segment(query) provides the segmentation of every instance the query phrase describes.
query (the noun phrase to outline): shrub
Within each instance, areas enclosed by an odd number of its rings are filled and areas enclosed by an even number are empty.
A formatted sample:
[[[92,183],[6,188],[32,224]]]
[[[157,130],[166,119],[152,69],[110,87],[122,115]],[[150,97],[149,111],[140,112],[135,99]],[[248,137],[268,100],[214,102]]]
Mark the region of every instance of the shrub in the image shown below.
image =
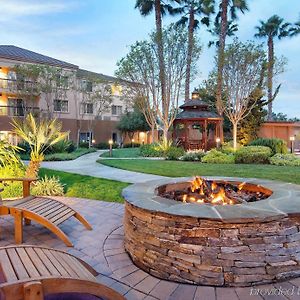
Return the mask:
[[[83,155],[94,152],[97,150],[94,148],[77,148],[76,150],[70,153],[64,152],[66,153],[55,153],[46,155],[45,158],[46,161],[58,161],[73,160]]]
[[[236,163],[247,164],[267,164],[269,163],[269,159],[272,153],[271,149],[269,147],[261,146],[245,146],[236,151],[235,156],[235,161]]]
[[[157,144],[156,142],[156,147],[158,151],[160,151],[164,153],[171,147],[172,147],[173,143],[173,141],[171,140],[163,140],[159,141]]]
[[[205,156],[205,152],[204,152],[201,150],[191,150],[187,151],[182,157],[181,160],[186,161],[201,161],[204,156]]]
[[[133,147],[136,148],[141,146],[141,144],[139,143],[127,143],[123,145],[123,148],[129,148]]]
[[[293,154],[278,154],[280,153],[276,154],[272,157],[270,159],[270,163],[274,165],[281,166],[300,166],[300,158]]]
[[[148,157],[159,157],[164,156],[164,152],[156,145],[158,144],[145,144],[140,147],[140,150],[141,156]]]
[[[109,149],[109,143],[107,142],[101,142],[93,146],[96,148],[99,149]],[[118,144],[117,143],[113,143],[112,146],[113,149],[118,148]]]
[[[45,152],[47,154],[58,153],[62,153],[66,152],[70,153],[74,151],[75,151],[76,147],[73,141],[67,140],[62,140],[47,149]]]
[[[54,175],[53,177],[49,177],[45,175],[46,176],[40,179],[35,183],[31,189],[31,191],[32,195],[43,196],[60,196],[64,195],[64,186],[60,181],[58,177],[57,179]]]
[[[174,146],[172,146],[168,148],[165,153],[165,156],[167,160],[177,160],[185,154],[183,153],[185,153],[183,148]]]
[[[22,186],[22,182],[9,182],[5,183],[6,184],[0,183],[0,188],[3,188],[4,190],[5,191],[1,192],[1,197],[4,199],[10,199],[20,197],[22,194],[22,190],[23,190]],[[15,178],[19,178],[24,177],[25,171],[25,169],[21,166],[7,166],[5,167],[1,167],[0,170],[0,177],[3,178],[10,178],[8,177]]]
[[[30,146],[28,142],[23,141],[23,142],[18,143],[18,147],[20,148],[19,151],[20,154],[30,154],[31,148],[30,150]]]
[[[265,146],[271,148],[272,152],[272,155],[276,155],[274,154],[279,153],[286,154],[287,152],[287,146],[285,141],[281,139],[273,138],[259,138],[249,143],[249,146]]]
[[[233,143],[233,141],[231,141],[223,143],[221,148],[220,151],[227,154],[232,154],[236,152],[236,150],[234,150]],[[237,143],[237,149],[239,149],[241,147],[240,144]]]
[[[202,162],[205,163],[225,164],[230,164],[234,163],[234,155],[224,153],[215,149],[211,149],[202,159]]]
[[[89,148],[89,143],[87,142],[80,142],[79,144],[79,148]]]

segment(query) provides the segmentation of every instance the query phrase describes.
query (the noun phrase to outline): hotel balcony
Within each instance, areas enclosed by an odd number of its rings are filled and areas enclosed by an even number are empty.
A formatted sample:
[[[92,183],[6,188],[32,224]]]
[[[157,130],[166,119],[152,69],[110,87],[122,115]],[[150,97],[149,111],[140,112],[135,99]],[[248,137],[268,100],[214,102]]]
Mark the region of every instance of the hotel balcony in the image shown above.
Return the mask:
[[[38,95],[38,90],[36,84],[36,82],[28,81],[24,81],[12,79],[0,78],[0,93],[14,94],[21,93],[30,93],[34,95]]]
[[[38,107],[19,106],[10,106],[0,105],[0,118],[1,116],[16,117],[23,117],[27,115],[29,113],[37,114],[40,112],[40,108]]]

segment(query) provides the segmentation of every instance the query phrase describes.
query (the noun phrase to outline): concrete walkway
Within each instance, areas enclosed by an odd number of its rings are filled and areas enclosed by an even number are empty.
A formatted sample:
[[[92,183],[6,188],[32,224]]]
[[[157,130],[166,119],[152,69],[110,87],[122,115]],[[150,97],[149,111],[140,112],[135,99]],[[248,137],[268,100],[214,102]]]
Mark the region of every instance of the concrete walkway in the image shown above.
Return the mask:
[[[97,159],[99,159],[99,155],[105,151],[98,151],[93,153],[87,154],[76,159],[71,161],[50,161],[42,163],[42,167],[45,168],[62,171],[83,175],[87,175],[95,177],[102,178],[110,179],[124,182],[133,183],[138,183],[165,178],[165,177],[160,176],[129,171],[119,169],[106,166],[96,162]]]

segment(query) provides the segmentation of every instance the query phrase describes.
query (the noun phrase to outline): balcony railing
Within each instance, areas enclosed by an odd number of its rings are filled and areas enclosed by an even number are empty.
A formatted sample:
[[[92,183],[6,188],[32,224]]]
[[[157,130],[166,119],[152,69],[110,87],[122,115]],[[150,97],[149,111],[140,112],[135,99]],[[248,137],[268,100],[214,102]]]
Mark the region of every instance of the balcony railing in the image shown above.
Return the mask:
[[[23,117],[30,113],[30,112],[35,114],[39,112],[41,108],[37,107],[19,106],[1,106],[0,104],[0,116],[20,117]]]
[[[7,79],[0,78],[0,90],[3,90],[13,92],[37,93],[37,83],[35,82],[23,80]]]

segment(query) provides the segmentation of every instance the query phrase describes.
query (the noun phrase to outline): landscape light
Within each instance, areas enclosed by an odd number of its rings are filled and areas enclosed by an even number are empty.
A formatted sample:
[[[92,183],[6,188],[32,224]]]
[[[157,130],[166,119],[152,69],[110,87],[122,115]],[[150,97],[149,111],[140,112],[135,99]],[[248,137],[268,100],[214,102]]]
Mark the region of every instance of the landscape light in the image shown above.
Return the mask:
[[[294,151],[294,146],[295,136],[290,136],[289,141],[290,139],[291,144],[291,148],[289,149],[291,149],[291,153],[295,152]]]
[[[216,147],[219,148],[221,139],[218,137],[216,139]]]
[[[110,138],[108,142],[109,144],[109,156],[112,157],[112,150],[113,140],[111,139]]]

